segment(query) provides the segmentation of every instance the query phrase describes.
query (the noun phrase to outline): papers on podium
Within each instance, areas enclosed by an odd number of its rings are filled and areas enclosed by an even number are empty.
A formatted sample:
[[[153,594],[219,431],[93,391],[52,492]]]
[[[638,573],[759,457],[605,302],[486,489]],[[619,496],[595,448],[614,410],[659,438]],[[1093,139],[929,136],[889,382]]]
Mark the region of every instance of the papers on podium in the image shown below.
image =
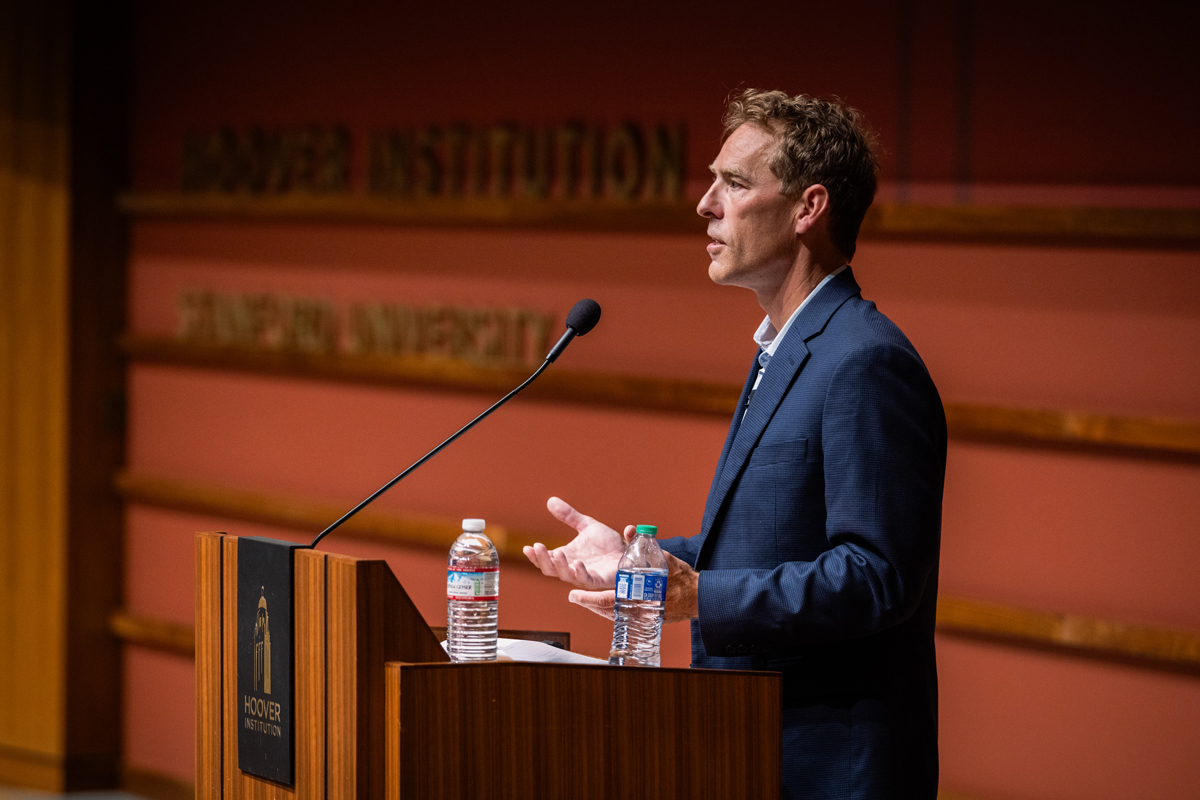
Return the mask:
[[[608,665],[607,660],[591,657],[561,649],[540,641],[500,638],[497,643],[498,661],[515,661],[541,663],[555,663],[601,665]],[[441,644],[444,650],[448,646],[444,640]]]

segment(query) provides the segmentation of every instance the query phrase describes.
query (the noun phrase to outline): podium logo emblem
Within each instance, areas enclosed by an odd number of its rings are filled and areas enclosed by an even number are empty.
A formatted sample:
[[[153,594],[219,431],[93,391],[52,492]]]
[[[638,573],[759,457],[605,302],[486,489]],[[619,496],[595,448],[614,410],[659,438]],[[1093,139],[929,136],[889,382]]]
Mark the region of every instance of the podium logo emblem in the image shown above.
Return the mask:
[[[294,785],[294,616],[295,591],[294,554],[299,545],[289,542],[253,537],[239,537],[237,544],[237,629],[236,633],[238,702],[236,712],[237,766],[243,772],[287,786]]]
[[[254,691],[271,695],[271,639],[269,627],[269,618],[265,593],[265,586],[260,591],[253,636],[254,662]]]

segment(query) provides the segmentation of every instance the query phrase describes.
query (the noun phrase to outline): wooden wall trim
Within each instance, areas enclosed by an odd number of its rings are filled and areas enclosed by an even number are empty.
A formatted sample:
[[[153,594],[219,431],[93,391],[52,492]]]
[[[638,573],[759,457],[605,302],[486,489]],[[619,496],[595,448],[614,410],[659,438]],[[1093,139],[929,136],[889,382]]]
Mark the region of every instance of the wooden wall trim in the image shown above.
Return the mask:
[[[969,599],[941,597],[938,603],[938,630],[946,634],[973,637],[1026,648],[1051,649],[1078,656],[1121,661],[1139,666],[1200,675],[1200,636],[1196,634],[1070,614],[1013,608]],[[118,489],[127,502],[140,503],[173,510],[204,513],[222,517],[314,532],[340,513],[329,504],[256,494],[124,472],[117,479]],[[446,551],[460,532],[455,521],[405,517],[375,512],[365,512],[347,524],[336,535],[375,539],[399,546],[414,546]],[[119,611],[113,615],[113,631],[127,642],[182,653],[186,642],[193,642],[191,629]],[[488,525],[508,564],[533,569],[521,552],[521,546],[540,540],[553,547],[566,542],[566,538],[541,536]],[[360,530],[353,526],[358,519],[372,514]]]
[[[115,485],[124,500],[176,511],[197,513],[299,531],[314,536],[347,511],[351,505],[258,493],[123,471],[116,476]],[[414,515],[397,515],[375,510],[365,510],[340,527],[331,538],[348,538],[382,542],[394,545],[446,551],[461,532],[460,522]],[[541,541],[551,546],[567,543],[565,538],[512,530],[502,526],[489,524],[487,531],[501,555],[517,564],[527,562],[521,547]]]
[[[478,366],[458,361],[421,358],[299,353],[248,347],[207,345],[179,341],[168,336],[127,336],[122,343],[127,356],[140,363],[173,365],[398,387],[503,394],[526,378],[527,370]],[[1165,418],[1114,416],[1067,410],[1028,409],[976,404],[945,403],[950,437],[1022,445],[1067,447],[1157,457],[1200,459],[1200,422]],[[737,385],[644,376],[619,375],[552,369],[530,386],[525,395],[551,401],[728,418],[732,414],[741,390]]]
[[[171,654],[195,658],[195,627],[153,617],[131,613],[126,609],[117,609],[109,615],[110,630],[118,639],[127,644],[141,646]]]
[[[134,217],[176,219],[228,219],[258,221],[365,223],[434,227],[488,227],[559,230],[645,232],[702,236],[705,227],[692,201],[662,202],[623,202],[612,200],[580,200],[560,201],[472,198],[434,198],[422,200],[346,194],[296,194],[269,196],[243,194],[146,192],[122,195],[119,208]],[[1107,244],[1155,244],[1191,248],[1200,246],[1200,209],[1122,208],[877,203],[869,212],[859,233],[864,238],[911,238],[953,240],[1097,242]]]
[[[122,344],[127,355],[136,362],[278,375],[306,379],[332,380],[395,387],[504,394],[529,376],[533,368],[488,367],[455,360],[398,356],[377,356],[306,353],[240,346],[209,345],[180,341],[171,337],[138,335],[125,337]],[[741,386],[695,381],[550,369],[524,392],[523,396],[563,402],[682,413],[708,414],[730,417],[740,394]]]
[[[938,601],[937,628],[941,633],[1051,650],[1200,676],[1200,635],[1192,633],[1114,620],[1095,618],[1072,614],[1016,608],[962,598],[940,597]]]

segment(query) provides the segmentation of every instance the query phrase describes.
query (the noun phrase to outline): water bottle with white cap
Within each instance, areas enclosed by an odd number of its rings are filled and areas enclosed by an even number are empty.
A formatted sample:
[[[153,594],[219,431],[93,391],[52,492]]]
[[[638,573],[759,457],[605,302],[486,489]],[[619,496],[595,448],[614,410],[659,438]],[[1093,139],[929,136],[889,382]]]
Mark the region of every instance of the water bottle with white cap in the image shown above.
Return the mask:
[[[450,550],[448,561],[447,597],[447,650],[453,662],[495,661],[497,657],[499,562],[497,549],[484,532],[486,522],[482,519],[463,519],[463,531]]]

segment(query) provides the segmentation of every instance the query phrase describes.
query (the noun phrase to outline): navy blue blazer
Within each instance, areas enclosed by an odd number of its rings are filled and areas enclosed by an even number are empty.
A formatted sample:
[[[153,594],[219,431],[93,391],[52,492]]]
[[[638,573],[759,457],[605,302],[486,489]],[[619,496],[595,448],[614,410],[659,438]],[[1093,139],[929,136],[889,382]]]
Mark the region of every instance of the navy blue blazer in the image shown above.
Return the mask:
[[[759,365],[753,364],[718,464],[698,536],[662,540],[663,547],[699,570],[699,618],[692,621],[692,666],[783,672],[783,781],[785,797],[935,798],[937,786],[937,694],[934,633],[942,497],[946,454],[946,423],[940,397],[919,355],[900,330],[862,296],[850,268],[824,286],[796,318],[774,355],[743,419],[742,412]]]

